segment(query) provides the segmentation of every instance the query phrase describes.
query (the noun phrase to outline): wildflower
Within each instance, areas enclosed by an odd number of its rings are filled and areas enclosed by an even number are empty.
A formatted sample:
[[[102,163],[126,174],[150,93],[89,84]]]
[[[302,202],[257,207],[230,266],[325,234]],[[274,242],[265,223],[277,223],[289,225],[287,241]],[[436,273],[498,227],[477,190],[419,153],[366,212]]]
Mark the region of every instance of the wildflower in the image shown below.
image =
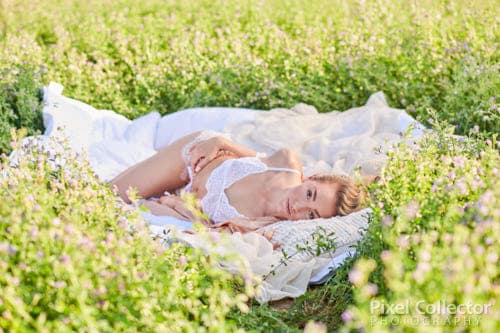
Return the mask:
[[[65,264],[69,263],[70,259],[71,258],[67,255],[63,255],[59,257],[59,261],[64,264]]]
[[[7,249],[7,252],[11,255],[13,255],[17,253],[17,249],[13,246],[11,246],[9,245]]]
[[[355,268],[349,272],[349,279],[352,284],[357,285],[361,284],[364,278],[363,273],[357,268]]]
[[[11,314],[10,310],[6,309],[8,310],[3,311],[2,316],[4,318],[7,320],[11,320],[13,319],[12,312]]]
[[[353,319],[353,315],[351,311],[349,310],[347,310],[343,312],[341,316],[342,321],[345,323],[349,322]]]
[[[430,253],[426,251],[422,251],[420,254],[420,258],[425,262],[426,262],[430,261],[431,257]]]
[[[498,254],[496,253],[491,253],[486,257],[487,261],[494,264],[498,262]]]
[[[382,224],[385,226],[390,226],[393,222],[393,217],[389,215],[385,215],[382,219]]]
[[[463,195],[467,194],[467,187],[466,183],[462,180],[461,180],[457,182],[455,186],[456,186],[457,190]]]
[[[372,283],[368,283],[364,288],[364,292],[369,296],[373,296],[377,294],[378,290],[378,286]]]
[[[455,167],[462,168],[464,165],[464,161],[463,157],[459,156],[457,156],[453,158],[453,162],[455,166]]]
[[[381,257],[382,261],[387,262],[392,258],[392,254],[389,250],[385,250],[381,252]]]
[[[61,222],[61,219],[57,217],[52,220],[52,224],[55,226],[59,226]]]
[[[18,286],[19,286],[19,282],[20,282],[18,277],[12,277],[12,281],[11,279],[13,285]]]
[[[38,231],[36,227],[32,227],[29,233],[29,234],[31,238],[36,239],[38,238]]]
[[[451,163],[452,161],[450,157],[446,155],[445,155],[441,157],[441,161],[446,165],[452,164]]]
[[[397,243],[398,247],[401,247],[399,248],[404,249],[408,247],[409,245],[409,237],[407,235],[403,235],[398,238]]]
[[[113,232],[108,232],[105,239],[106,244],[109,244],[115,239],[114,234]]]
[[[416,217],[420,209],[419,204],[417,201],[411,201],[404,209],[404,214],[405,214],[407,218],[412,219]]]
[[[53,287],[57,289],[60,289],[65,287],[66,286],[66,282],[64,281],[56,281],[55,283],[54,281]]]
[[[489,211],[488,207],[481,202],[478,202],[476,206],[481,214],[484,216],[488,215]]]
[[[38,259],[42,259],[44,256],[44,255],[43,251],[39,250],[38,250],[36,254],[36,255]]]
[[[74,233],[75,229],[72,224],[67,224],[64,228],[64,232],[68,235],[72,235]]]
[[[187,259],[184,255],[180,255],[178,260],[180,265],[186,265],[187,263]]]

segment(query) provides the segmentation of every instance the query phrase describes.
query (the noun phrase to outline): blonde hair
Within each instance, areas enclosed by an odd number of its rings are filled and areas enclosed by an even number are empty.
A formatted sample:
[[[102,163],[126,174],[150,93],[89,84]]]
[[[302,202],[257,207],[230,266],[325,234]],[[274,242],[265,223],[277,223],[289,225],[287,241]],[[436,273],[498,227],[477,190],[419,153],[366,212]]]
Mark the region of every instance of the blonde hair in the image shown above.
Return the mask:
[[[360,209],[366,195],[366,192],[364,186],[358,185],[352,177],[345,175],[312,175],[309,179],[321,182],[331,183],[337,185],[337,196],[334,204],[335,206],[336,215],[344,216]]]

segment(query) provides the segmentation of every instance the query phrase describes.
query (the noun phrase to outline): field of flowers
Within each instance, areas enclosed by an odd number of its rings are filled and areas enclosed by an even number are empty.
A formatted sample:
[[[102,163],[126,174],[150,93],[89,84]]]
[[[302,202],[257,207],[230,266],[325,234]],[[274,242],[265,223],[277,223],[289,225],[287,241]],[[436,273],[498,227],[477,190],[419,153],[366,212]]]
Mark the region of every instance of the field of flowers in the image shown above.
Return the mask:
[[[286,311],[245,301],[252,292],[232,276],[216,268],[213,259],[177,245],[168,249],[150,240],[137,215],[118,204],[109,189],[94,178],[85,163],[69,163],[67,169],[54,168],[43,155],[21,156],[17,168],[3,160],[0,193],[0,331],[154,331],[237,331],[301,331],[309,320],[325,323],[330,330],[400,331],[459,330],[490,332],[500,331],[500,286],[498,266],[500,251],[500,223],[499,146],[496,135],[500,132],[499,20],[498,0],[418,1],[308,1],[290,0],[256,1],[96,0],[46,1],[6,0],[0,1],[0,152],[7,153],[17,144],[10,128],[24,128],[24,136],[42,132],[40,87],[53,80],[65,86],[65,94],[101,109],[111,109],[131,118],[156,110],[163,114],[194,106],[232,106],[265,109],[291,106],[303,101],[325,112],[363,105],[371,93],[383,90],[391,106],[401,108],[435,130],[415,148],[401,146],[392,151],[380,183],[371,188],[370,205],[375,211],[365,239],[360,243],[357,257],[344,264],[324,286],[312,288]]]

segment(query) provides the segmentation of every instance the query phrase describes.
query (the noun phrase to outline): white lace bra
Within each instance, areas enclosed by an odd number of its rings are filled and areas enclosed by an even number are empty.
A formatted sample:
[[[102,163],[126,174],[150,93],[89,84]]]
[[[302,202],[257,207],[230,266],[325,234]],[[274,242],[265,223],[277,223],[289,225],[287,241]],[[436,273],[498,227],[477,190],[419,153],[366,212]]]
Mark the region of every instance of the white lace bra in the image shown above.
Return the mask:
[[[230,204],[225,191],[228,188],[234,183],[243,178],[249,175],[269,171],[278,171],[293,172],[300,175],[299,171],[294,169],[284,168],[269,167],[257,157],[243,157],[245,158],[232,159],[226,160],[213,170],[206,182],[206,188],[207,192],[201,200],[201,205],[204,213],[207,214],[214,223],[224,222],[236,217],[245,217]],[[182,156],[185,161],[188,173],[189,183],[183,190],[188,191],[192,191],[193,171],[190,166],[190,157],[189,152],[192,146],[197,143],[216,136],[223,136],[227,138],[229,135],[213,131],[203,131],[193,140],[182,148]]]
[[[245,217],[241,214],[230,204],[225,190],[239,180],[247,176],[268,171],[278,171],[293,172],[300,175],[299,171],[294,169],[284,168],[269,167],[257,157],[243,157],[245,158],[231,159],[227,160],[220,164],[217,168],[213,170],[206,182],[206,187],[207,193],[201,200],[202,209],[211,219],[215,223],[227,221],[235,217]]]

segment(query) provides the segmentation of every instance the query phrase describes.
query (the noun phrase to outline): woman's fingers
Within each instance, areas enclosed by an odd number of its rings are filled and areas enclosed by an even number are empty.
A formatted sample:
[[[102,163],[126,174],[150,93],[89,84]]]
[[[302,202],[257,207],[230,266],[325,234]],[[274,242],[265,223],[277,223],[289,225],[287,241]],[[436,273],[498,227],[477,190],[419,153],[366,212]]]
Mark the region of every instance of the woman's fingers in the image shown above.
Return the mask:
[[[170,195],[168,196],[163,196],[158,199],[159,203],[169,206],[174,206],[180,202],[182,202],[182,200],[178,197],[174,195]]]

